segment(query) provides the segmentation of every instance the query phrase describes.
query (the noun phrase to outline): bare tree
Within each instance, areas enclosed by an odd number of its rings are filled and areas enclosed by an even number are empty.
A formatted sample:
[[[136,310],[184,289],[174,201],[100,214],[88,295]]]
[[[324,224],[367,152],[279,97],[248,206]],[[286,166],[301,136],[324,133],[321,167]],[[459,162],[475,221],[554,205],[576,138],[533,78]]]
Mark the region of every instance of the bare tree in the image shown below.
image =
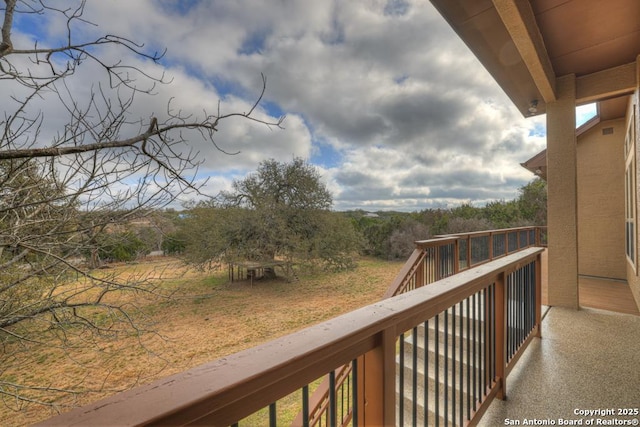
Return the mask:
[[[165,75],[153,76],[141,64],[158,64],[164,56],[128,39],[112,35],[83,39],[90,32],[79,29],[96,26],[84,18],[85,2],[80,0],[74,7],[63,9],[58,1],[34,0],[4,0],[0,50],[0,92],[4,96],[4,114],[0,119],[0,344],[3,350],[0,356],[0,397],[19,409],[24,401],[49,404],[60,395],[73,394],[84,387],[61,388],[53,384],[29,384],[3,375],[39,344],[71,349],[77,340],[94,345],[102,339],[116,337],[124,331],[139,333],[144,331],[135,314],[138,299],[148,296],[166,296],[156,283],[143,277],[117,277],[91,269],[100,265],[98,254],[100,236],[110,232],[119,225],[171,203],[182,191],[199,191],[195,178],[199,167],[198,153],[190,149],[189,141],[205,140],[222,155],[230,154],[218,146],[214,137],[223,120],[237,117],[280,129],[283,119],[268,122],[255,117],[266,86],[263,75],[262,90],[248,111],[227,113],[205,111],[199,116],[186,114],[169,104],[164,114],[141,118],[134,115],[134,102],[138,97],[153,96],[157,86],[172,83]],[[57,40],[39,40],[24,46],[14,43],[14,25],[20,17],[35,19],[59,19],[66,27],[66,34]],[[93,83],[81,96],[74,82],[87,67],[93,75]],[[114,58],[134,58],[128,63]]]

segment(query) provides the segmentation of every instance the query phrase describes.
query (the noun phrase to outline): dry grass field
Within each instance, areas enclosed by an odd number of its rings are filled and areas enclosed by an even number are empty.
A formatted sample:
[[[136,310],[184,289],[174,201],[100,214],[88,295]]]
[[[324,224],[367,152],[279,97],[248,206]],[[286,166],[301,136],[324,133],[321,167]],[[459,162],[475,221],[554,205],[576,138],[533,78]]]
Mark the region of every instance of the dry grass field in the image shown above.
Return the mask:
[[[142,322],[154,331],[136,336],[130,334],[97,347],[84,345],[80,339],[72,352],[66,352],[62,349],[38,347],[22,356],[19,369],[3,372],[3,380],[20,380],[34,385],[70,388],[84,387],[95,391],[79,394],[73,401],[61,400],[56,403],[62,406],[83,404],[122,390],[178,372],[292,332],[378,300],[401,268],[402,263],[363,258],[353,272],[299,274],[299,280],[291,282],[281,279],[266,281],[228,283],[227,270],[206,273],[186,268],[176,259],[159,258],[141,263],[113,267],[112,272],[119,274],[156,274],[156,280],[165,288],[177,291],[174,299],[142,301]],[[55,410],[39,405],[6,400],[0,407],[0,426],[28,425],[55,415]]]

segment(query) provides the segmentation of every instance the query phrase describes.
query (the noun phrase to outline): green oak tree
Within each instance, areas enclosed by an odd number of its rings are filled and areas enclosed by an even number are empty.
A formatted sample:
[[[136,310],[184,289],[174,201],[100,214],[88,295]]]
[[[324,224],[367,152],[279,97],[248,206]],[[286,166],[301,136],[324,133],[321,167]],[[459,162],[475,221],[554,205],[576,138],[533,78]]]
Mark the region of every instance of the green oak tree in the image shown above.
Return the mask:
[[[316,168],[300,158],[295,158],[290,162],[281,162],[271,159],[261,162],[256,172],[233,182],[232,189],[221,193],[217,201],[200,203],[188,211],[181,233],[186,244],[185,253],[187,259],[202,265],[214,260],[228,262],[250,261],[269,262],[277,260],[290,264],[304,264],[320,266],[331,269],[341,269],[354,267],[354,256],[360,248],[360,237],[346,216],[331,211],[332,196],[322,181]]]

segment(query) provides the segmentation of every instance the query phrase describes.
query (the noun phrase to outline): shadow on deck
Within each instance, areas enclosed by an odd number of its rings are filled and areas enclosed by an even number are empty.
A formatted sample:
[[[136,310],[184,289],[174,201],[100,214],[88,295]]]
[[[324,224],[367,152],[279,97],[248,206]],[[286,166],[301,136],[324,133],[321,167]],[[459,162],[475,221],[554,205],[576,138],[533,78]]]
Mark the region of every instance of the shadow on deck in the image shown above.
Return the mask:
[[[626,281],[583,276],[579,277],[579,305],[583,308],[592,308],[640,316],[638,309],[631,291]],[[542,254],[542,305],[548,305],[547,293],[548,285],[547,250]]]

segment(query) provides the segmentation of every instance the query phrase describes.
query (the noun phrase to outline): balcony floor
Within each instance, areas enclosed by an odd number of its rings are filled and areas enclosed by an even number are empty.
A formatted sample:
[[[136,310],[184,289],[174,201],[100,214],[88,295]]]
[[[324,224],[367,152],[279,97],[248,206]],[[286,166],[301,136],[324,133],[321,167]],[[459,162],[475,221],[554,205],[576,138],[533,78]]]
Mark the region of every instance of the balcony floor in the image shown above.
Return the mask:
[[[579,303],[581,307],[586,307],[612,311],[628,314],[640,315],[633,296],[628,284],[623,281],[608,280],[599,278],[579,277]]]
[[[621,314],[589,308],[577,310],[551,307],[542,322],[542,339],[534,339],[507,379],[507,401],[493,401],[479,426],[525,425],[524,419],[553,420],[559,425],[558,419],[584,419],[591,418],[609,420],[616,418],[629,420],[640,416],[630,417],[591,417],[575,415],[574,409],[594,410],[608,408],[640,408],[640,316]],[[510,424],[505,420],[520,421]]]

